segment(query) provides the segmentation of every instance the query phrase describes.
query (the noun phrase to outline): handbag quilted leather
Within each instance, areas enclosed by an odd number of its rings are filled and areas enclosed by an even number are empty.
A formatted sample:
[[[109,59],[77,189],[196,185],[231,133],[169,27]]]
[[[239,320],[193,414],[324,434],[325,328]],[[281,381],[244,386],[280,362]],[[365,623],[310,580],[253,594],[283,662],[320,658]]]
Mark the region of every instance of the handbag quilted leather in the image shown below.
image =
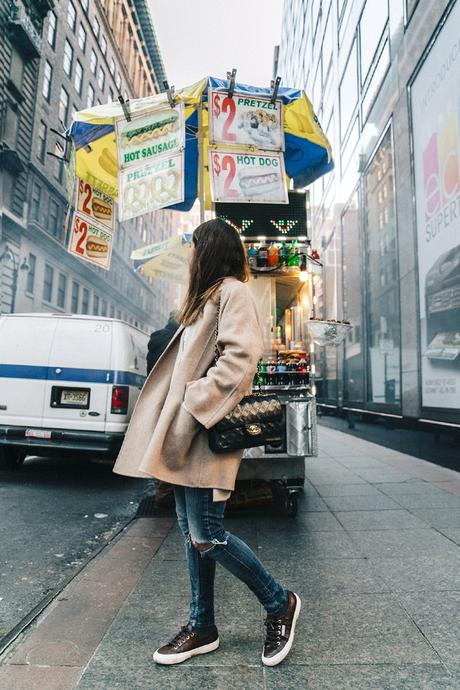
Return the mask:
[[[235,450],[271,444],[273,446],[281,445],[283,440],[283,418],[281,402],[276,394],[263,394],[259,393],[245,396],[235,408],[216,424],[208,430],[208,440],[210,449],[216,453],[224,453]],[[215,343],[215,362],[217,363],[219,352],[217,347],[218,323],[220,308],[219,302],[216,320]]]

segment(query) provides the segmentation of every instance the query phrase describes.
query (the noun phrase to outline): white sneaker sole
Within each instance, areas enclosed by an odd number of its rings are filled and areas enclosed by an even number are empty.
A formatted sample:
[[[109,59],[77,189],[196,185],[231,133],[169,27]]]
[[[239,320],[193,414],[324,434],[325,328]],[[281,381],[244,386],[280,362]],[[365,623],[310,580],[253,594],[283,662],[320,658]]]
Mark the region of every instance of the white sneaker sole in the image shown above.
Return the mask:
[[[284,648],[276,655],[272,657],[266,658],[262,653],[262,661],[264,665],[273,667],[277,665],[283,661],[289,653],[292,647],[294,639],[296,625],[298,617],[300,612],[301,606],[301,600],[299,596],[294,593],[296,600],[296,606],[294,614],[293,619],[291,630],[290,637]]]
[[[214,651],[219,647],[219,637],[216,641],[186,652],[175,654],[160,654],[158,649],[153,653],[153,659],[157,664],[172,665],[181,663],[194,656]]]

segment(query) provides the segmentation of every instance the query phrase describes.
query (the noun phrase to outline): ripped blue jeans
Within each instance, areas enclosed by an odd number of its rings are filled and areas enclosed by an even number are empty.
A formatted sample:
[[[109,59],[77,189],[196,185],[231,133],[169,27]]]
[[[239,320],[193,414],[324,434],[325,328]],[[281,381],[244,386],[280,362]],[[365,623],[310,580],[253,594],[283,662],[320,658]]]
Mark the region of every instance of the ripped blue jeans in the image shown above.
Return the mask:
[[[214,586],[216,561],[246,584],[253,592],[269,614],[276,614],[285,608],[287,601],[287,592],[264,567],[250,548],[240,539],[224,529],[223,523],[226,501],[213,502],[213,489],[194,488],[175,485],[174,489],[178,524],[184,536],[191,584],[192,599],[190,605],[189,623],[196,628],[206,630],[214,626]]]

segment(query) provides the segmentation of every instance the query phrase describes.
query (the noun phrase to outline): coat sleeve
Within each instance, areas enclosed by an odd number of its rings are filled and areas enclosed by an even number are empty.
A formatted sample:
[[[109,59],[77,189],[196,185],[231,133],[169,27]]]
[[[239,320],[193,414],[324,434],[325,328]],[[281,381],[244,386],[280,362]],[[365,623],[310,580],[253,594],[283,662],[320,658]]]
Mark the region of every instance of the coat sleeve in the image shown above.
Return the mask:
[[[208,371],[206,376],[187,384],[183,405],[205,428],[210,428],[228,414],[238,404],[252,384],[257,368],[258,361],[263,352],[263,343],[258,311],[249,288],[244,283],[233,281],[229,284],[224,284],[222,291],[217,345],[221,354],[217,362]]]

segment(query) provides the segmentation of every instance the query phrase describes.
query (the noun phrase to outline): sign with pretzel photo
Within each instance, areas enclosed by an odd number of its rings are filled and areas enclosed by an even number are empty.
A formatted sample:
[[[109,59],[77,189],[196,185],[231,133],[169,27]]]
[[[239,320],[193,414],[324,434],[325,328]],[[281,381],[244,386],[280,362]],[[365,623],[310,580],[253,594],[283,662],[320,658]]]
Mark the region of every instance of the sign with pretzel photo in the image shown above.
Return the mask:
[[[182,152],[170,157],[163,157],[138,167],[121,171],[119,175],[119,220],[123,221],[184,201],[184,156]]]
[[[171,157],[183,150],[185,143],[185,125],[183,104],[179,103],[173,108],[167,107],[156,110],[148,114],[133,118],[129,122],[122,118],[116,122],[116,134],[119,168],[123,170],[139,166],[165,156]]]

